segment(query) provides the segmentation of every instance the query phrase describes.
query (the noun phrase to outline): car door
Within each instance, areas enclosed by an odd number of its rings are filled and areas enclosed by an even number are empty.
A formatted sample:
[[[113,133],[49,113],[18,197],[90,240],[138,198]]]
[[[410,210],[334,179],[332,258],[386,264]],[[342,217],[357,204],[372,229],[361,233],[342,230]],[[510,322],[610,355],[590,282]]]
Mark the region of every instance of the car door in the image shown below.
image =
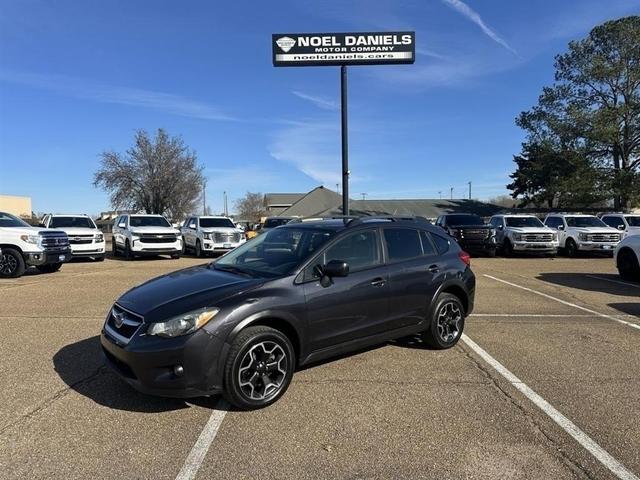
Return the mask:
[[[367,337],[384,331],[388,324],[388,271],[383,261],[380,239],[378,229],[373,228],[350,233],[328,246],[304,271],[304,290],[311,350],[317,351],[349,341]],[[350,271],[346,277],[334,278],[329,286],[323,287],[320,283],[315,266],[324,265],[332,260],[340,260],[349,263]]]
[[[386,261],[389,268],[389,329],[399,328],[420,323],[426,318],[428,308],[435,293],[446,268],[442,260],[437,254],[428,232],[413,228],[405,227],[384,227],[383,232],[383,242],[385,247]]]
[[[500,245],[502,245],[504,241],[506,233],[505,232],[505,226],[504,221],[505,223],[504,217],[493,217],[490,221],[490,225],[495,228],[496,234],[496,242]]]

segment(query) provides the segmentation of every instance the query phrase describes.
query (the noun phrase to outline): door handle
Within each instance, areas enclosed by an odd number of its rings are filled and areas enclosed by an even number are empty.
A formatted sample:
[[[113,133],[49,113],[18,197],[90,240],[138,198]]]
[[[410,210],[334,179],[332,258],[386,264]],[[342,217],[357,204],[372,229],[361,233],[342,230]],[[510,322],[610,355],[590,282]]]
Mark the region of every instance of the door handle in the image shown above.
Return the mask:
[[[371,285],[375,287],[379,287],[384,286],[386,282],[385,281],[383,278],[376,278],[371,281]]]
[[[428,271],[432,273],[438,273],[440,270],[438,266],[439,265],[433,264],[428,267]]]

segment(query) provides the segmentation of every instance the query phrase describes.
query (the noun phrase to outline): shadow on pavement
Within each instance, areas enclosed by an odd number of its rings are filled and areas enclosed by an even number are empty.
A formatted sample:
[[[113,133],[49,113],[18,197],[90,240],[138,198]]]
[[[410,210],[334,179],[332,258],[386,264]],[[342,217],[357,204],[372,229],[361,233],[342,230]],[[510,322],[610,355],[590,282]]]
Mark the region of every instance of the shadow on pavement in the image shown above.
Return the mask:
[[[640,318],[640,297],[638,302],[630,303],[609,303],[608,306],[617,310],[624,314],[636,316]]]
[[[98,335],[65,346],[56,353],[53,358],[54,369],[65,383],[75,391],[99,404],[110,408],[134,412],[153,413],[189,408],[193,404],[206,408],[215,408],[219,397],[205,397],[188,400],[189,404],[184,400],[150,396],[139,393],[117,377],[105,364]]]
[[[536,278],[545,282],[557,285],[588,291],[598,292],[621,296],[633,296],[637,297],[639,293],[638,289],[633,286],[610,282],[606,280],[620,280],[619,276],[606,274],[593,274],[594,276],[601,277],[601,279],[590,277],[585,273],[541,273]]]

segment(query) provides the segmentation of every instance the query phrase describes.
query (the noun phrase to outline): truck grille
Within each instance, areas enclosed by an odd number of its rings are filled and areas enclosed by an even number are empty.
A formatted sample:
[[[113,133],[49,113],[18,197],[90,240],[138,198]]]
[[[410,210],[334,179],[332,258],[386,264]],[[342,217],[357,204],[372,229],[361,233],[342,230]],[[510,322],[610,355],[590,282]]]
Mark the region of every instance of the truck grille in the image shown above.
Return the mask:
[[[50,251],[58,251],[67,250],[69,247],[69,240],[67,236],[64,232],[41,232],[39,233],[42,238],[42,246],[45,250]]]
[[[214,239],[216,243],[236,243],[240,241],[241,239],[241,234],[239,233],[229,233],[231,234],[223,233],[215,233],[214,235]]]
[[[93,242],[94,236],[93,234],[84,234],[80,235],[73,235],[69,237],[69,243],[73,245],[84,244],[90,244]]]
[[[486,229],[467,229],[463,230],[464,239],[484,239],[488,237],[490,233],[490,230]]]
[[[140,327],[143,322],[143,317],[124,309],[115,303],[110,312],[105,325],[105,331],[112,337],[122,343],[126,344]]]
[[[610,234],[589,234],[587,237],[589,241],[596,242],[618,242],[620,239],[620,234],[614,233]]]
[[[537,233],[535,234],[524,234],[522,237],[523,240],[527,242],[549,242],[553,241],[553,234],[549,233]]]
[[[175,234],[140,234],[140,241],[144,243],[174,243],[177,238]]]

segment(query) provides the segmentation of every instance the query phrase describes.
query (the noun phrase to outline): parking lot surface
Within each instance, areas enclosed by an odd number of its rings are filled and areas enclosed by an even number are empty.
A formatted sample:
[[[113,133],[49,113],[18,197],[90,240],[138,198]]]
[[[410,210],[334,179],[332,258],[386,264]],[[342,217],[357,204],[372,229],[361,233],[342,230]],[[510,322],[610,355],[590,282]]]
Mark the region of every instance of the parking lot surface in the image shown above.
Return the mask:
[[[52,275],[30,274],[0,284],[0,478],[294,478],[636,478],[640,473],[640,285],[619,281],[611,258],[501,258],[472,260],[478,283],[475,312],[467,321],[464,340],[449,351],[430,351],[414,339],[404,339],[298,371],[286,395],[272,407],[252,412],[227,411],[227,405],[216,397],[186,401],[148,397],[131,390],[104,366],[97,337],[108,308],[123,291],[156,275],[206,261],[189,257],[178,260],[144,259],[129,262],[110,258],[101,263],[73,262]]]

